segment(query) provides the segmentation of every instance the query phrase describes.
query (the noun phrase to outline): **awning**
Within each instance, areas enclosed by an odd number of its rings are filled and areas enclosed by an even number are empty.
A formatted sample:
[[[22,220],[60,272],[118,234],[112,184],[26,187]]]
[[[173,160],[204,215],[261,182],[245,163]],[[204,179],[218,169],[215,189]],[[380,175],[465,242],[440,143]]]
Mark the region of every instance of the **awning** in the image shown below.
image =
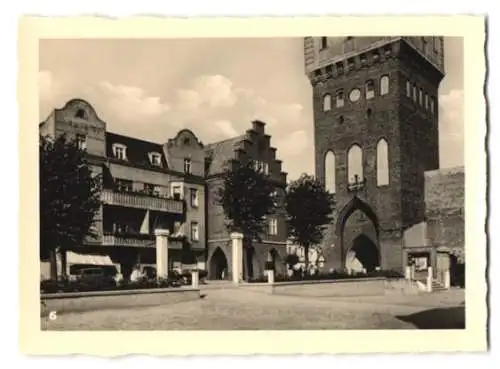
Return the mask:
[[[76,264],[94,265],[99,266],[115,266],[111,259],[108,255],[101,255],[81,254],[70,251],[68,251],[66,257],[67,261],[67,265]]]

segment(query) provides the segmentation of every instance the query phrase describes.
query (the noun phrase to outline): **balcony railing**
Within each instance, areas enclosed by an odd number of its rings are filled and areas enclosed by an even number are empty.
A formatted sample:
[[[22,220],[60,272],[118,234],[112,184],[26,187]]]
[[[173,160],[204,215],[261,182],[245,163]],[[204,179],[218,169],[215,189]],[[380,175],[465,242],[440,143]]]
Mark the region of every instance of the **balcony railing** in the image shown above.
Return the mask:
[[[169,198],[165,198],[150,196],[142,193],[126,192],[120,192],[109,190],[103,190],[101,194],[101,199],[105,204],[152,210],[172,213],[177,214],[183,214],[184,206],[183,201]]]
[[[150,248],[156,248],[156,243],[155,236],[148,234],[127,234],[109,233],[105,233],[102,237],[102,245],[105,246],[145,247]],[[169,241],[169,249],[182,249],[183,244],[181,240],[171,238]]]

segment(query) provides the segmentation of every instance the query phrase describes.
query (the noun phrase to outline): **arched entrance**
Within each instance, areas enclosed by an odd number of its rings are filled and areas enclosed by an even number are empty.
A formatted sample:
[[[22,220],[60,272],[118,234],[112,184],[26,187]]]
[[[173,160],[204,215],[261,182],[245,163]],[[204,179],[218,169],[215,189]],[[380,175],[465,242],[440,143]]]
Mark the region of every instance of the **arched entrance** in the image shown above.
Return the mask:
[[[268,252],[266,263],[267,268],[265,269],[269,269],[274,271],[275,275],[279,275],[283,272],[282,268],[283,268],[284,263],[280,255],[277,250],[274,248]]]
[[[364,272],[362,271],[370,272],[374,271],[380,264],[378,248],[370,238],[364,234],[360,234],[352,240],[352,245],[347,253],[345,264],[347,269],[356,272]]]
[[[210,279],[221,280],[228,278],[228,262],[226,257],[224,253],[220,247],[217,248],[212,255],[209,266]]]
[[[259,266],[257,257],[256,252],[253,246],[249,246],[244,248],[244,263],[243,269],[244,267],[244,276],[245,280],[249,280],[255,278],[259,276],[261,272]]]
[[[379,245],[379,225],[378,220],[374,212],[370,206],[356,196],[340,211],[337,219],[336,230],[336,234],[340,241],[342,262],[345,268],[349,272],[371,272],[381,265]]]

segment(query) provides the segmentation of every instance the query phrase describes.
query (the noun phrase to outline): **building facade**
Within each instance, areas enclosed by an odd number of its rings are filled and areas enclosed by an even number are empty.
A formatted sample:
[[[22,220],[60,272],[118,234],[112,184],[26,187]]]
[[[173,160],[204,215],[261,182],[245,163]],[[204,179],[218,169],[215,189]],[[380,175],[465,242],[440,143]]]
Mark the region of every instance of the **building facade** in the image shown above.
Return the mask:
[[[313,89],[315,153],[315,172],[328,190],[335,195],[336,205],[333,220],[325,234],[324,248],[327,268],[370,271],[378,268],[402,271],[408,260],[408,244],[422,244],[423,240],[411,240],[415,233],[414,229],[428,220],[429,206],[427,188],[429,173],[439,172],[438,89],[445,74],[444,63],[443,37],[305,37],[304,42],[305,70]],[[464,187],[463,181],[458,180],[458,186]]]
[[[228,234],[224,228],[225,218],[223,211],[208,194],[217,186],[221,185],[221,171],[229,161],[245,158],[264,165],[267,173],[284,188],[286,176],[281,170],[281,163],[275,158],[276,150],[269,146],[270,137],[264,134],[264,123],[254,123],[252,129],[234,140],[242,142],[237,152],[217,150],[223,143],[204,146],[190,130],[185,129],[164,143],[154,143],[110,132],[91,105],[83,100],[75,99],[70,101],[61,109],[55,109],[45,121],[40,124],[40,134],[54,137],[63,134],[76,139],[82,149],[86,150],[92,172],[102,177],[101,208],[95,219],[94,228],[98,237],[85,239],[82,245],[67,255],[68,274],[76,274],[79,268],[97,264],[116,268],[127,278],[135,264],[156,267],[156,254],[154,229],[169,229],[169,263],[171,269],[196,268],[207,269],[207,262],[211,266],[209,278],[230,278],[231,268],[227,260],[231,260],[231,251],[227,247]],[[271,220],[269,243],[255,245],[255,276],[262,272],[266,260],[261,254],[269,252],[270,246],[276,244],[273,256],[285,257],[279,247],[286,239],[283,220]],[[229,267],[224,269],[224,256]],[[252,144],[259,148],[252,149]]]
[[[286,273],[285,263],[287,232],[284,204],[286,184],[286,174],[282,170],[282,162],[276,156],[277,149],[271,146],[271,137],[265,133],[265,123],[258,121],[254,121],[251,127],[241,136],[207,145],[205,150],[206,156],[207,209],[208,233],[207,239],[208,265],[208,276],[213,279],[222,279],[231,274],[232,270],[231,262],[232,258],[231,240],[226,225],[226,219],[222,206],[218,204],[218,193],[223,184],[224,171],[237,163],[253,162],[255,169],[262,171],[276,188],[275,197],[278,204],[278,209],[276,213],[268,217],[266,233],[261,236],[261,242],[254,241],[251,247],[247,250],[246,260],[248,260],[244,265],[250,278],[254,278],[263,275],[266,262],[272,262],[277,275]]]

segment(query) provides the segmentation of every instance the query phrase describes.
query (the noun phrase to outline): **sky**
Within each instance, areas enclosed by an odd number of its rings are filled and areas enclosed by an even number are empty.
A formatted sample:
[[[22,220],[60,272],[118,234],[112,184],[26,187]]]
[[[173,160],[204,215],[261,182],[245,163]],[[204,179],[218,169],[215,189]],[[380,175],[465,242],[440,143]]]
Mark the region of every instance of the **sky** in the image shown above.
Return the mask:
[[[62,108],[69,99],[78,98],[88,101],[95,109],[100,118],[106,122],[108,131],[164,144],[182,128],[190,128],[203,143],[210,143],[244,133],[254,119],[266,122],[266,132],[271,135],[271,145],[277,148],[277,157],[281,159],[289,180],[297,179],[303,172],[314,174],[314,157],[312,88],[304,72],[303,43],[302,38],[282,38],[234,39],[108,39],[40,40],[39,57],[40,121],[44,120],[54,108]],[[463,165],[463,42],[461,38],[445,38],[445,76],[439,90],[440,164],[442,168]]]

